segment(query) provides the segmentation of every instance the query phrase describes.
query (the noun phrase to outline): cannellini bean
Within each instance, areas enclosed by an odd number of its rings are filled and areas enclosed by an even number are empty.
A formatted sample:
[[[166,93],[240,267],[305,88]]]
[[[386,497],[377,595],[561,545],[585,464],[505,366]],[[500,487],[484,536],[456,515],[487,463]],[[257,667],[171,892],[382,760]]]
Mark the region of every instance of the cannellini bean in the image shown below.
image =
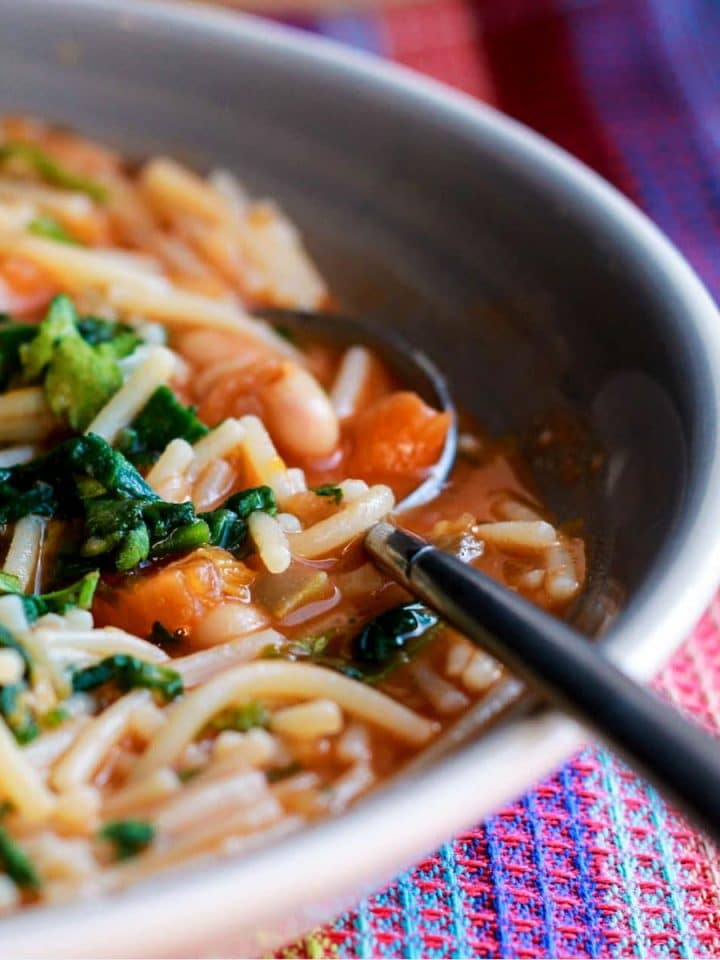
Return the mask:
[[[318,382],[308,371],[293,363],[287,362],[282,365],[279,375],[261,390],[265,409],[265,420],[270,433],[285,450],[294,455],[311,457],[328,455],[336,446],[339,440],[339,428],[338,419],[328,396]]]

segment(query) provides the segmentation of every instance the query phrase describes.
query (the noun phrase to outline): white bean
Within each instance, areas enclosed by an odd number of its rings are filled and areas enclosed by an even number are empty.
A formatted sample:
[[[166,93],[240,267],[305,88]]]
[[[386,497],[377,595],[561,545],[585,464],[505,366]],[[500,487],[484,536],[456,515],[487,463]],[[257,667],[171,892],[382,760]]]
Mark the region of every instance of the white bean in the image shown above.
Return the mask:
[[[293,363],[287,362],[282,365],[280,375],[263,388],[262,397],[265,407],[265,422],[271,434],[285,450],[294,455],[311,457],[327,455],[336,447],[339,439],[339,428],[338,419],[328,396],[318,382],[308,371]]]

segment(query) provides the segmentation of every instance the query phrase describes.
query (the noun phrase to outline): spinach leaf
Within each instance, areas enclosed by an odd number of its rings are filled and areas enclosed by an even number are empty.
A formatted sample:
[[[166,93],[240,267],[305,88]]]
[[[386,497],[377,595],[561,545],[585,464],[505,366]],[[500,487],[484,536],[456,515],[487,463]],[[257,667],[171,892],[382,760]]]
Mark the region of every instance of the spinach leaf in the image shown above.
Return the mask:
[[[371,670],[386,670],[389,666],[402,661],[411,650],[417,648],[417,641],[423,639],[432,628],[438,625],[440,618],[432,611],[419,602],[411,602],[392,609],[380,615],[366,625],[360,633],[355,636],[352,645],[352,654],[354,662]]]
[[[65,419],[73,429],[83,431],[109,399],[122,386],[122,376],[113,348],[106,342],[93,347],[82,338],[77,324],[78,318],[72,303],[66,295],[58,295],[51,303],[46,316],[33,339],[21,345],[19,351],[24,377],[29,383],[44,376],[44,391],[49,407],[58,418]]]
[[[54,241],[71,245],[78,245],[77,241],[73,238],[58,220],[51,216],[47,215],[43,215],[37,217],[29,223],[27,228],[30,233],[50,239]]]
[[[233,730],[246,733],[250,729],[267,726],[269,719],[267,711],[261,702],[255,701],[250,702],[223,710],[210,721],[208,728],[213,731]]]
[[[24,745],[30,742],[37,737],[40,731],[33,712],[26,701],[28,690],[27,686],[24,682],[0,687],[0,714],[4,719],[19,744]]]
[[[311,489],[318,496],[329,498],[333,499],[335,504],[338,505],[342,502],[343,496],[343,490],[339,486],[331,484],[324,484]]]
[[[98,834],[100,838],[109,842],[114,846],[117,861],[128,859],[140,853],[152,843],[155,835],[155,829],[150,822],[139,820],[122,820],[107,823],[100,830]]]
[[[61,615],[74,608],[90,609],[99,579],[99,571],[95,570],[87,574],[77,581],[64,588],[43,594],[21,595],[21,599],[28,621],[32,623],[41,616],[50,613],[56,613]],[[6,590],[0,586],[0,592],[21,593],[15,590]]]
[[[25,744],[34,739],[40,732],[34,713],[27,701],[28,687],[27,680],[32,668],[32,660],[26,648],[5,627],[0,627],[0,648],[11,649],[19,654],[25,664],[22,676],[16,683],[0,686],[0,713],[15,737],[18,743]]]
[[[187,407],[180,403],[168,387],[163,385],[157,388],[147,403],[129,427],[122,431],[116,445],[130,461],[143,466],[153,463],[171,440],[181,438],[192,444],[208,433],[210,429],[197,418],[193,407]]]
[[[10,836],[8,832],[4,827],[0,826],[0,862],[4,871],[18,887],[33,890],[40,888],[40,880],[34,865],[28,856]]]
[[[117,359],[123,358],[133,352],[143,341],[141,336],[129,325],[92,316],[87,316],[78,319],[77,324],[78,329],[84,341],[93,346],[108,344]]]
[[[222,506],[211,512],[199,514],[208,525],[211,545],[222,547],[233,552],[238,552],[245,546],[248,530],[247,520],[252,512],[263,511],[272,516],[277,513],[277,504],[272,489],[267,486],[259,486],[239,492],[229,497]]]
[[[0,323],[0,390],[5,391],[12,377],[19,371],[21,366],[20,357],[20,350],[21,346],[34,338],[38,330],[37,326],[29,324],[12,322],[4,318]]]
[[[120,690],[125,691],[136,688],[144,688],[158,691],[167,700],[173,700],[183,692],[183,682],[181,676],[175,671],[167,667],[149,663],[127,654],[116,654],[105,658],[97,664],[75,671],[72,676],[72,687],[74,692],[83,692],[92,690],[108,682],[115,682]]]
[[[6,142],[0,146],[0,166],[5,166],[11,163],[20,165],[36,174],[40,179],[52,185],[85,193],[97,202],[104,202],[108,196],[108,191],[105,186],[65,168],[40,147],[35,144],[23,142]]]

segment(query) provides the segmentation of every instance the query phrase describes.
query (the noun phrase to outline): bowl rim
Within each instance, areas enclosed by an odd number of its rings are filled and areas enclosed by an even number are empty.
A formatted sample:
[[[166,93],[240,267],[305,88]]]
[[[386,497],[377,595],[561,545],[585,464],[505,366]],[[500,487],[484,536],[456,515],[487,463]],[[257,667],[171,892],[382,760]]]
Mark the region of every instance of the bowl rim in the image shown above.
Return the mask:
[[[585,741],[586,734],[572,720],[548,709],[513,718],[477,741],[382,788],[340,816],[319,822],[257,851],[151,879],[111,897],[35,909],[1,922],[0,941],[4,956],[143,956],[228,935],[238,927],[238,896],[242,894],[242,912],[253,918],[258,943],[266,936],[268,949],[345,907],[361,886],[368,889],[532,785]],[[491,107],[406,68],[328,40],[233,11],[166,0],[25,0],[28,7],[61,6],[70,13],[94,12],[107,17],[107,27],[147,23],[171,32],[177,29],[232,39],[239,44],[284,52],[297,61],[312,62],[356,78],[373,89],[389,89],[429,110],[444,112],[491,139],[496,146],[531,161],[584,196],[587,208],[596,219],[602,213],[644,250],[650,264],[672,286],[702,346],[709,371],[702,424],[696,424],[704,450],[705,485],[688,508],[681,527],[668,536],[675,539],[672,559],[665,553],[606,638],[605,650],[623,669],[640,679],[649,679],[681,643],[707,605],[717,585],[720,564],[720,317],[707,290],[675,247],[628,199],[565,151]],[[275,927],[280,902],[283,913],[302,917],[281,934]],[[373,844],[354,843],[351,856],[339,857],[351,837],[373,836]],[[415,817],[419,798],[431,817]],[[325,905],[315,914],[306,907],[315,901]]]

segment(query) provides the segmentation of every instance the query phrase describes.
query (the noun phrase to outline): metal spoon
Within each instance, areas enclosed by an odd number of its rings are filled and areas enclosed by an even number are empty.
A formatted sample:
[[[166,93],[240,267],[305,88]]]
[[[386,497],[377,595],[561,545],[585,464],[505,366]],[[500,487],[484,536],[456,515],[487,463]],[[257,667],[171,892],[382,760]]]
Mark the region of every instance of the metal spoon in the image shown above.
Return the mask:
[[[666,703],[625,675],[580,633],[466,563],[393,524],[380,521],[366,534],[365,547],[381,568],[475,643],[501,661],[542,699],[571,714],[615,748],[634,767],[646,777],[703,830],[720,839],[720,743],[687,720]],[[396,371],[402,383],[415,390],[435,408],[455,412],[445,380],[428,358],[396,337],[341,316],[270,309],[260,314],[272,322],[281,323],[295,331],[345,343],[368,343]],[[444,450],[431,475],[397,506],[398,512],[427,501],[438,492],[448,475],[456,455],[457,433],[455,428],[449,431]]]

